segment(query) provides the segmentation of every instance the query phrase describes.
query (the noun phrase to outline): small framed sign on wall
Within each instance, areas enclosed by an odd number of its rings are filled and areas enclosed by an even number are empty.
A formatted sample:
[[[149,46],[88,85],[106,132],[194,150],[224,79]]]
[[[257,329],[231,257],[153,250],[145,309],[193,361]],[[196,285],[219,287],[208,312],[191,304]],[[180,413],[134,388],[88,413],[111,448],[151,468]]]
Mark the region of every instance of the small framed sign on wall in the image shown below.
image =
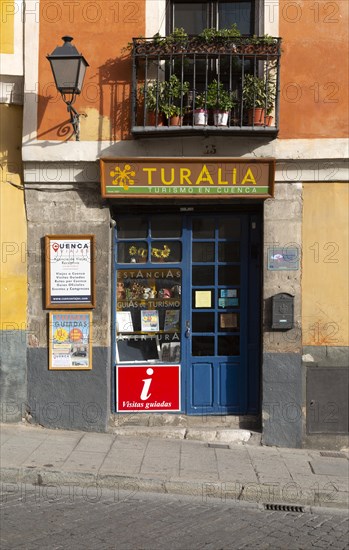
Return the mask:
[[[57,308],[95,308],[95,239],[94,235],[47,235],[45,238],[45,262],[46,284],[45,294],[46,308],[50,309]]]
[[[65,311],[49,312],[49,370],[88,370],[92,369],[92,312],[79,312],[77,311],[69,313]]]

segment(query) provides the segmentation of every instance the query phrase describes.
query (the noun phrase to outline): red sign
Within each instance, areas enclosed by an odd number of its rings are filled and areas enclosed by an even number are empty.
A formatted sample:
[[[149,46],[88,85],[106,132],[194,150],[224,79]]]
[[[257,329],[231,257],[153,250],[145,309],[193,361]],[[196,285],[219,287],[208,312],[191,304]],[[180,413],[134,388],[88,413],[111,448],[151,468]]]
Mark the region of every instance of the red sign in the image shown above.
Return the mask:
[[[180,411],[180,365],[162,366],[154,366],[144,365],[142,366],[117,366],[117,411],[130,412],[150,412]]]

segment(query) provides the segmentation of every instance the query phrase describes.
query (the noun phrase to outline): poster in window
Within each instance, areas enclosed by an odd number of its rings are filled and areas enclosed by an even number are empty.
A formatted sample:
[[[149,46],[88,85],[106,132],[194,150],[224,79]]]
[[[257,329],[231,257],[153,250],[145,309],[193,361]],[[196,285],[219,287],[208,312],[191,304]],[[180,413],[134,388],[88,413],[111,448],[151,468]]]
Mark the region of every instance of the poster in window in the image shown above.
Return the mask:
[[[144,332],[155,332],[159,331],[159,318],[158,311],[156,310],[142,310],[141,313],[141,331]]]
[[[129,311],[118,311],[116,314],[116,328],[118,333],[131,333],[134,331],[131,312]]]
[[[178,332],[180,329],[180,310],[176,309],[172,310],[168,309],[165,313],[164,331],[167,332]]]
[[[91,308],[95,307],[95,281],[94,258],[95,254],[94,235],[47,235],[45,238],[45,260],[46,290],[45,294],[46,300],[46,308],[54,309],[55,308]]]
[[[90,312],[78,312],[68,313],[62,311],[58,312],[50,312],[49,317],[49,370],[88,370],[92,369],[92,345],[91,341],[92,315]]]

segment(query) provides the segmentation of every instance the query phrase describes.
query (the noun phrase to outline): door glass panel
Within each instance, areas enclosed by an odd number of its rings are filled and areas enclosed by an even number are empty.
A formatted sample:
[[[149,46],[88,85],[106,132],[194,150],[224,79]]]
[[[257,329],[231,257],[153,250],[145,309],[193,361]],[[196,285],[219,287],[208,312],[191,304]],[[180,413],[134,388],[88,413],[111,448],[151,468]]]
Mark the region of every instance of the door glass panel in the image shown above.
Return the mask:
[[[131,242],[122,242],[118,244],[118,256],[117,261],[120,263],[144,263],[147,261],[148,253],[148,246],[147,242],[139,241],[135,241]]]
[[[151,218],[151,238],[176,238],[181,237],[182,231],[182,224],[180,216],[174,216],[169,215],[165,216],[155,216]]]
[[[214,243],[206,242],[199,242],[193,243],[192,252],[192,256],[193,262],[214,262],[215,247]]]
[[[192,356],[214,356],[214,336],[192,336]]]
[[[235,288],[226,288],[224,289],[219,289],[218,294],[218,307],[220,308],[224,308],[239,307],[239,296],[240,294],[239,289]]]
[[[203,266],[192,266],[192,284],[195,286],[201,286],[214,285],[214,266],[201,265]]]
[[[240,238],[240,220],[235,218],[233,219],[225,219],[225,218],[220,220],[219,225],[219,239],[232,239],[236,240]]]
[[[223,262],[240,262],[240,242],[221,242],[219,244],[218,261]]]
[[[213,300],[213,296],[214,292],[211,290],[204,289],[206,290],[194,290],[192,294],[192,307],[195,308],[203,308],[208,309],[214,307]]]
[[[218,271],[218,285],[240,285],[240,266],[219,266]]]
[[[193,238],[196,239],[210,238],[214,238],[215,234],[215,224],[213,219],[198,218],[194,218],[192,223],[193,233]]]
[[[240,329],[240,317],[239,313],[235,312],[229,312],[225,313],[220,313],[219,316],[219,330],[222,332],[238,332]]]
[[[118,238],[134,238],[138,239],[147,237],[148,225],[147,219],[140,217],[134,217],[125,217],[118,219],[117,224],[117,234]]]
[[[193,312],[192,317],[192,332],[213,332],[215,327],[214,318],[214,313],[202,312]]]
[[[223,356],[240,355],[240,336],[233,336],[225,335],[223,336],[218,336],[218,355]]]
[[[182,247],[180,241],[152,241],[151,250],[151,261],[156,263],[171,262],[180,262],[182,254]]]

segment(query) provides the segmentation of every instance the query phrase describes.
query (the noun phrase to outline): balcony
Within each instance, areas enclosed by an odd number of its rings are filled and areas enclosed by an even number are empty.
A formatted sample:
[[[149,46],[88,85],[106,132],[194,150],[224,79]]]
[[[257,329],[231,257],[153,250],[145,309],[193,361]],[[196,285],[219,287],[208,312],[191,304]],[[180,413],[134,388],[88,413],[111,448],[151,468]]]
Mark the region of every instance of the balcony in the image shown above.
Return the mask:
[[[200,35],[191,37],[186,35],[162,37],[156,35],[152,38],[134,38],[132,45],[133,67],[132,92],[132,119],[131,124],[132,134],[136,137],[194,135],[243,135],[273,139],[278,135],[279,121],[279,82],[281,47],[281,39],[267,36],[262,37],[250,36],[224,36],[204,37],[205,31],[220,32],[207,29]]]

